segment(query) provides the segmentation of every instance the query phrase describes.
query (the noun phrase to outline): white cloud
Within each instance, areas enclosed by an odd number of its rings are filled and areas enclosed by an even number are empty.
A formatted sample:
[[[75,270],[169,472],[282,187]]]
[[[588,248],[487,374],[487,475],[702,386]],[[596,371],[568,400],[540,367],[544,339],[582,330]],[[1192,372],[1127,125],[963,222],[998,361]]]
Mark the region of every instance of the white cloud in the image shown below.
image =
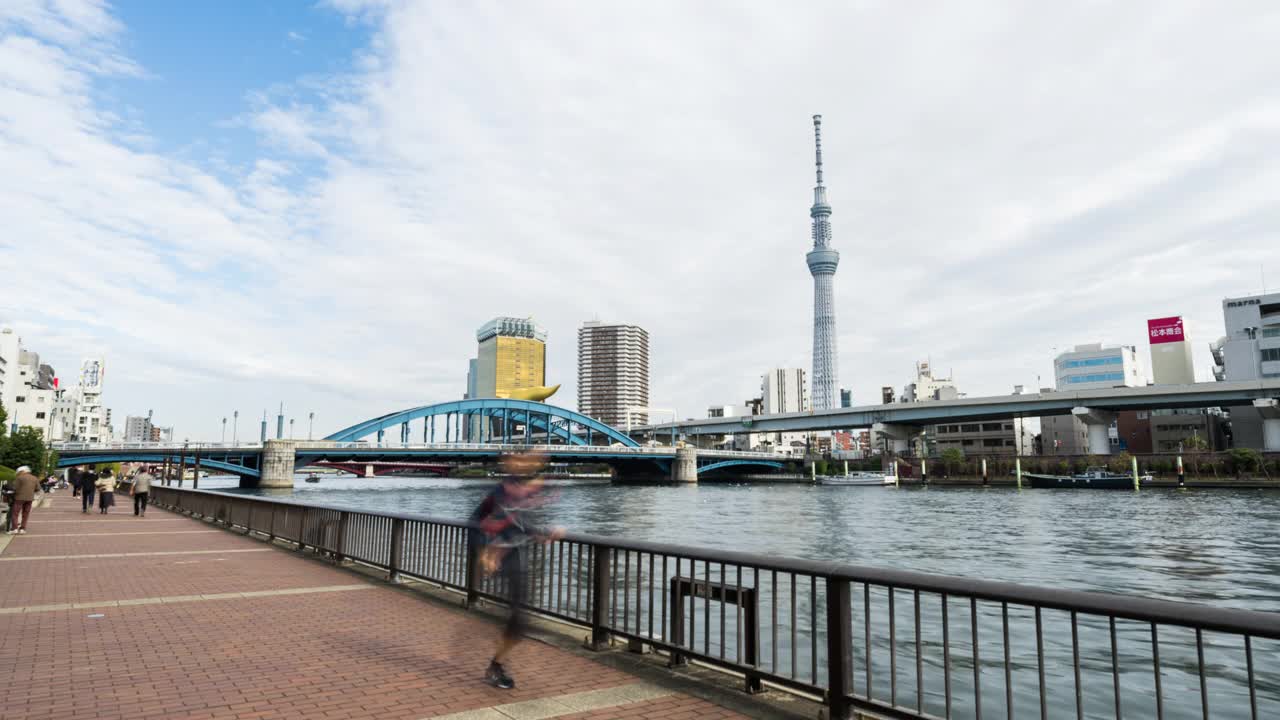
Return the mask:
[[[753,395],[764,368],[809,363],[811,283],[805,265],[812,170],[810,113],[821,112],[836,245],[843,257],[836,283],[843,383],[869,403],[883,384],[903,385],[915,360],[929,355],[973,395],[1003,392],[1048,370],[1052,347],[1091,341],[1142,343],[1144,318],[1183,313],[1200,344],[1220,333],[1220,297],[1255,290],[1260,262],[1278,276],[1280,215],[1270,197],[1280,178],[1280,99],[1273,86],[1280,18],[1272,3],[1051,6],[992,2],[922,9],[890,3],[835,3],[798,12],[768,3],[463,5],[332,1],[333,10],[375,30],[344,76],[300,78],[292,88],[246,88],[246,106],[227,111],[261,136],[266,153],[242,171],[137,149],[135,118],[127,126],[94,99],[103,75],[146,72],[119,50],[120,25],[101,4],[21,2],[0,11],[0,259],[9,283],[0,296],[0,319],[17,323],[33,346],[58,348],[69,365],[87,338],[109,349],[120,414],[152,408],[207,436],[233,407],[248,415],[280,398],[332,427],[402,405],[458,397],[478,324],[497,314],[533,315],[551,329],[550,380],[567,384],[559,403],[574,405],[575,327],[592,316],[638,322],[652,332],[654,404],[690,415]]]

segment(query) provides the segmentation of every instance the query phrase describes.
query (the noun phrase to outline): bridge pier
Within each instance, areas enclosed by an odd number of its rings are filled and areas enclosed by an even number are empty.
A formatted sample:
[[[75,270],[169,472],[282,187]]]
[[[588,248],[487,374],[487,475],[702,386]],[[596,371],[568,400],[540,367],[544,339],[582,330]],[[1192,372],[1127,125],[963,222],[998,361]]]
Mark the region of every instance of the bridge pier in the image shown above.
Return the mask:
[[[295,456],[297,447],[297,443],[293,441],[276,439],[269,439],[264,443],[260,468],[260,479],[257,487],[264,488],[293,488],[294,481]]]
[[[681,447],[676,449],[676,455],[672,464],[672,472],[671,481],[678,483],[697,483],[697,449],[692,447]]]
[[[919,433],[919,428],[908,425],[889,423],[875,423],[872,428],[873,432],[889,438],[891,442],[891,450],[896,455],[903,455],[908,451],[911,439]]]
[[[1254,400],[1253,407],[1258,410],[1263,420],[1263,447],[1266,452],[1280,452],[1280,400],[1272,398]]]
[[[1109,429],[1116,418],[1116,412],[1086,407],[1074,407],[1071,414],[1087,426],[1089,453],[1095,455],[1111,455],[1111,445],[1109,435]]]

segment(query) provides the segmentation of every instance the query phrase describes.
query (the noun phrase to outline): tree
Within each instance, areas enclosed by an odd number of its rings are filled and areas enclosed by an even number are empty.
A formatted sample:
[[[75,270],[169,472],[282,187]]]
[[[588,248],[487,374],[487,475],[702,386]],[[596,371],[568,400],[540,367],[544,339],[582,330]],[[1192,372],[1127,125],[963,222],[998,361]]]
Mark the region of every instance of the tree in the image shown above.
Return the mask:
[[[964,462],[965,457],[963,451],[959,448],[952,447],[942,451],[940,457],[943,462],[947,477],[950,475],[956,466]]]
[[[7,422],[7,412],[2,402],[0,404],[0,443],[2,443],[6,433],[8,425]]]
[[[33,473],[39,475],[44,472],[46,457],[46,449],[42,436],[41,431],[35,428],[25,426],[18,429],[0,448],[0,465],[15,468],[25,465],[30,467]]]
[[[1262,464],[1263,459],[1260,453],[1253,449],[1249,448],[1234,448],[1228,452],[1237,476],[1241,476],[1246,473],[1255,472],[1259,469]]]

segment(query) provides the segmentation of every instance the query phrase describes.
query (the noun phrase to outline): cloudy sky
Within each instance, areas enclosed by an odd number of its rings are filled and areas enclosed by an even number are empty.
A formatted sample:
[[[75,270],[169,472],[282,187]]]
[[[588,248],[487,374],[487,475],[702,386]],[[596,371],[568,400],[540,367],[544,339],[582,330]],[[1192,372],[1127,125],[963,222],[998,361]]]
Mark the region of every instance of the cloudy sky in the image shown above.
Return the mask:
[[[566,384],[555,402],[575,406],[576,327],[591,318],[637,323],[651,332],[653,404],[691,416],[756,395],[764,369],[810,364],[812,283],[805,266],[813,179],[811,114],[822,113],[835,245],[843,255],[836,283],[841,381],[861,404],[876,401],[880,385],[908,383],[914,361],[929,357],[971,395],[997,394],[1050,375],[1054,349],[1094,341],[1144,345],[1146,318],[1179,314],[1187,318],[1202,379],[1210,378],[1206,343],[1222,333],[1221,298],[1280,286],[1280,4],[1269,2],[1040,3],[754,2],[464,2],[178,3],[5,0],[0,12],[0,318],[69,379],[84,355],[107,357],[107,403],[119,418],[152,410],[183,437],[217,439],[221,418],[240,410],[242,436],[267,407],[301,419],[314,410],[317,435],[392,409],[460,397],[477,325],[496,315],[532,316],[549,329],[549,380]]]

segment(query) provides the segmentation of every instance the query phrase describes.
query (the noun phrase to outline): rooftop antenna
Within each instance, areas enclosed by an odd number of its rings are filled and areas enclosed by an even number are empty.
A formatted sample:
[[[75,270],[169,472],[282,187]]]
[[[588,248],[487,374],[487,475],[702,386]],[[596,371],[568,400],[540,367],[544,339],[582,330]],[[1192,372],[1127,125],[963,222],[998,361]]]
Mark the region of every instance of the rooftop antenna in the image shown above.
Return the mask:
[[[815,136],[816,166],[816,179],[818,187],[823,185],[823,167],[821,141],[821,114],[813,116]]]

